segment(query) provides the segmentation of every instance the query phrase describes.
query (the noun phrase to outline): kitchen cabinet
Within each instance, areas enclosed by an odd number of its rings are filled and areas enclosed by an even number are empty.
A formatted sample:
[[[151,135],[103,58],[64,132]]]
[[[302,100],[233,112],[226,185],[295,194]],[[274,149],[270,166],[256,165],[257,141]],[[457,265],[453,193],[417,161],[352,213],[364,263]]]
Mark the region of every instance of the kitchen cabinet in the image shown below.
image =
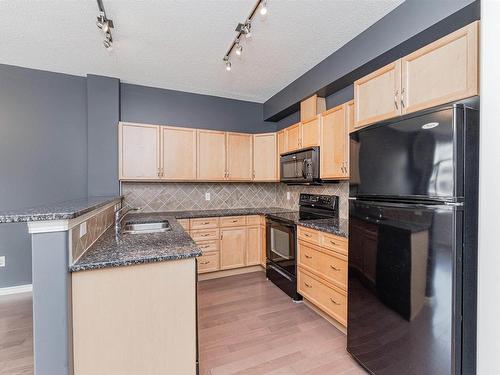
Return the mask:
[[[252,172],[253,174],[252,166],[253,162],[252,157],[253,151],[252,138],[251,134],[234,133],[228,132],[226,135],[226,145],[227,179],[231,181],[248,181],[252,180]]]
[[[318,146],[320,142],[320,115],[314,117],[306,122],[301,123],[301,134],[300,148],[305,148],[309,147]]]
[[[349,178],[348,157],[348,127],[347,123],[348,110],[347,103],[333,108],[323,113],[321,117],[320,138],[320,177],[325,180],[332,179],[338,180]]]
[[[354,111],[355,109],[354,100],[352,100],[346,103],[346,114],[347,128],[349,131],[349,133],[355,130],[354,123]]]
[[[198,273],[204,273],[217,271],[220,269],[219,260],[219,253],[217,252],[207,252],[203,251],[203,255],[197,258],[198,266]],[[200,248],[204,245],[201,245]]]
[[[326,110],[326,99],[318,97],[316,94],[300,102],[300,118],[301,122],[306,122],[310,120],[320,113]]]
[[[280,155],[286,152],[287,152],[287,146],[285,130],[282,130],[277,133],[278,153]]]
[[[286,152],[294,151],[300,149],[301,147],[301,132],[302,128],[300,123],[297,123],[285,129],[286,147]]]
[[[479,95],[479,21],[476,21],[400,59],[395,61],[376,71],[358,80],[354,84],[355,107],[354,114],[354,130],[375,122],[473,96]]]
[[[218,181],[225,180],[227,175],[226,162],[226,132],[204,130],[197,130],[197,146],[198,150],[197,155],[197,180],[214,181]]]
[[[256,265],[260,264],[261,260],[261,244],[262,246],[261,237],[261,229],[259,225],[253,226],[247,226],[247,232],[246,236],[247,240],[246,263],[247,266]]]
[[[275,181],[278,179],[277,172],[278,165],[277,152],[276,133],[267,133],[265,134],[257,134],[253,136],[253,180],[258,181]]]
[[[197,138],[195,129],[168,127],[160,127],[161,137],[161,180],[195,180],[197,176]]]
[[[260,263],[262,267],[266,268],[267,250],[266,251],[267,245],[267,238],[266,225],[266,221],[265,216],[261,216],[260,219],[260,230],[261,250]]]
[[[160,178],[160,137],[159,126],[153,125],[126,123],[119,123],[119,178],[133,180],[151,180]]]
[[[247,238],[246,227],[236,227],[234,228],[221,228],[220,233],[221,233],[220,244],[220,270],[242,267],[246,265]]]
[[[401,103],[402,113],[405,114],[479,94],[478,76],[479,22],[478,20],[402,58],[402,82]]]
[[[368,124],[373,123],[389,118],[397,116],[401,114],[399,99],[401,91],[401,61],[397,60],[354,82],[355,114],[354,128],[358,129]]]

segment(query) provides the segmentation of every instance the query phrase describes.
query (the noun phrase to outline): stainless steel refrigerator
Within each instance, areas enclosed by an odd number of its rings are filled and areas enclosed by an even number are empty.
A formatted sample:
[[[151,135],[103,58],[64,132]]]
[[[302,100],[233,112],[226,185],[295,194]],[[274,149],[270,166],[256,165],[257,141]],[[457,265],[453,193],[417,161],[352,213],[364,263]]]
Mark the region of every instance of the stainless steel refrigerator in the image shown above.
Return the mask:
[[[475,374],[476,338],[477,219],[479,124],[478,97],[468,101],[439,107],[371,126],[350,134],[349,258],[347,350],[369,373],[380,375]]]

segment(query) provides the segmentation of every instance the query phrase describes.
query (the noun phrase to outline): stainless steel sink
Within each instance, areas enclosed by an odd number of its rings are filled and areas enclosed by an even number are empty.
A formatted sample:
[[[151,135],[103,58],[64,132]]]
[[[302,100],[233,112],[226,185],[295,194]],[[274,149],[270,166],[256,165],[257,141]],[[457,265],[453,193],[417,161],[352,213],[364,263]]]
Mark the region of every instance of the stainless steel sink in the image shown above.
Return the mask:
[[[139,234],[150,233],[165,232],[171,230],[170,223],[166,220],[156,222],[136,223],[126,223],[123,228],[122,233],[129,234]]]

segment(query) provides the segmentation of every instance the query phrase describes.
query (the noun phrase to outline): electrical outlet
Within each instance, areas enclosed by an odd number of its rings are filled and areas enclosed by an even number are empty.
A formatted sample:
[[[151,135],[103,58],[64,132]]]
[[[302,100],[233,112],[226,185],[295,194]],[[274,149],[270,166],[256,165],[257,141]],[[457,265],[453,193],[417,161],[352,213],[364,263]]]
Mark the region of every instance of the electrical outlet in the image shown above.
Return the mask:
[[[211,199],[211,194],[208,192],[206,192],[205,195],[205,199],[206,201],[210,201]]]
[[[81,222],[79,229],[80,234],[80,238],[84,236],[87,232],[87,225],[86,221],[82,223]]]
[[[0,267],[5,267],[6,265],[6,257],[4,256],[0,256]]]
[[[287,200],[291,200],[291,193],[289,192],[287,192]]]

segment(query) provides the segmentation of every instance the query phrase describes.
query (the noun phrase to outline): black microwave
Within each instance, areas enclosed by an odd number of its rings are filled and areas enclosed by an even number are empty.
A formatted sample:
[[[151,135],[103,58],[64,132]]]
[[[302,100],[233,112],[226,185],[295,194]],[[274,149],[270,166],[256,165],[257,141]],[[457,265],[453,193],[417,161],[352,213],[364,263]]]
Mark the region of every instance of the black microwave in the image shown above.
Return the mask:
[[[289,184],[317,184],[321,183],[320,176],[320,170],[319,163],[320,159],[319,154],[320,150],[318,146],[282,154],[280,158],[280,181]]]

